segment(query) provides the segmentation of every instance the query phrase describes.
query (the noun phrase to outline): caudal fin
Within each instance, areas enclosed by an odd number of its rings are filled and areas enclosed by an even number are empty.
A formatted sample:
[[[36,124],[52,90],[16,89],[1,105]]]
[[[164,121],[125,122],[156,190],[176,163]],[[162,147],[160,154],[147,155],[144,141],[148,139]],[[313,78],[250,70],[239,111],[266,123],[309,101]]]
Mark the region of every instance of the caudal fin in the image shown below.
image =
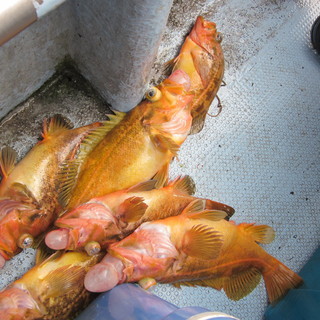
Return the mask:
[[[268,297],[270,302],[273,303],[277,301],[283,297],[289,290],[297,287],[303,283],[303,279],[297,274],[293,271],[280,262],[278,262],[278,266],[270,271],[265,272],[263,275],[267,291]]]

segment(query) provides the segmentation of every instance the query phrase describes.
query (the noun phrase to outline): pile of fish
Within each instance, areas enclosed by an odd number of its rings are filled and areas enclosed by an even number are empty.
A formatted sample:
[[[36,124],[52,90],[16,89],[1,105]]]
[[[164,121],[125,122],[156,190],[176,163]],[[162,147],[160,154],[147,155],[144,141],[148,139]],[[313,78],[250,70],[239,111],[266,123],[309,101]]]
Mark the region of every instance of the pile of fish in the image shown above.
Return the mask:
[[[221,290],[232,300],[238,300],[249,294],[258,284],[263,276],[270,303],[275,302],[284,296],[288,290],[301,284],[303,279],[265,251],[258,243],[268,244],[274,239],[274,231],[270,226],[245,223],[237,225],[228,219],[235,213],[232,207],[215,201],[196,197],[194,183],[188,175],[170,181],[168,175],[169,163],[176,157],[180,147],[190,133],[196,133],[201,130],[209,108],[222,82],[224,67],[224,59],[220,43],[222,39],[214,23],[198,17],[178,56],[167,64],[172,74],[145,94],[145,99],[128,113],[114,112],[106,120],[72,130],[69,121],[59,115],[44,121],[42,140],[29,151],[25,158],[15,165],[16,152],[8,147],[3,148],[0,155],[0,166],[2,177],[0,188],[0,267],[26,247],[39,247],[35,266],[22,277],[0,292],[0,319],[70,319],[95,296],[90,292],[104,292],[123,282],[137,282],[145,289],[157,283],[170,283],[176,286],[206,286]],[[46,246],[56,251],[48,257]]]

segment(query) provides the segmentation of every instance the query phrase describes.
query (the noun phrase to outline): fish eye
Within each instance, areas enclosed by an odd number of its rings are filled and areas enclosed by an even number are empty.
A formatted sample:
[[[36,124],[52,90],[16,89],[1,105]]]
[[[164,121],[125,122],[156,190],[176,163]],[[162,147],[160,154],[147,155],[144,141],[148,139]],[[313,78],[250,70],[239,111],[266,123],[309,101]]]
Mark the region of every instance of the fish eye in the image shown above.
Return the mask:
[[[216,41],[220,43],[222,41],[223,37],[221,33],[219,31],[216,36]]]
[[[19,247],[23,249],[30,248],[33,244],[34,240],[32,236],[29,234],[25,234],[21,235],[19,239],[17,244],[18,244]]]
[[[153,87],[151,88],[147,91],[145,95],[146,99],[147,99],[152,102],[158,101],[161,97],[161,95],[162,95],[160,90],[156,87]]]

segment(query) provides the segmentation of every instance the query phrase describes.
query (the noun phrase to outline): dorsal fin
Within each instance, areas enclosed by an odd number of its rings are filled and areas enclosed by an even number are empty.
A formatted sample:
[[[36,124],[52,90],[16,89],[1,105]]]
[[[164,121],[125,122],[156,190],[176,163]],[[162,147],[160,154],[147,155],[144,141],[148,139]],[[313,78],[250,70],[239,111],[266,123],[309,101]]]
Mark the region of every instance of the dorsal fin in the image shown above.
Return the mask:
[[[185,233],[182,241],[181,250],[189,256],[207,260],[215,259],[219,255],[220,251],[223,241],[221,234],[212,228],[205,225],[198,224],[194,226]]]
[[[149,180],[135,185],[127,189],[127,192],[134,193],[146,191],[149,191],[155,189],[155,186],[157,182],[156,180]]]
[[[50,118],[44,120],[43,125],[42,137],[45,139],[49,137],[51,135],[55,133],[64,131],[69,130],[73,127],[73,125],[70,120],[66,118],[59,114],[57,114]]]
[[[181,214],[190,215],[188,214],[193,214],[200,211],[204,210],[205,206],[205,201],[202,199],[195,199],[195,200],[189,203],[182,212]]]
[[[275,237],[275,233],[272,227],[271,227],[267,225],[256,225],[253,223],[240,223],[238,227],[242,229],[246,233],[251,235],[255,241],[260,243],[265,244],[271,243],[274,239]]]
[[[184,194],[189,195],[193,195],[195,192],[195,184],[193,180],[190,176],[187,175],[182,177],[181,176],[172,181],[168,183],[168,186],[172,187],[174,189],[183,193]]]
[[[166,163],[155,175],[155,176],[151,179],[156,181],[155,188],[157,189],[161,188],[167,184],[169,171],[169,163]]]
[[[7,178],[12,170],[13,170],[16,161],[17,155],[16,151],[10,147],[5,147],[1,150],[0,155],[0,166],[1,174],[3,178]]]
[[[253,267],[245,270],[241,271],[240,270],[235,274],[230,275],[230,277],[224,277],[223,282],[223,288],[227,296],[231,299],[237,301],[241,299],[246,296],[254,290],[259,283],[261,279],[261,274],[259,270]]]

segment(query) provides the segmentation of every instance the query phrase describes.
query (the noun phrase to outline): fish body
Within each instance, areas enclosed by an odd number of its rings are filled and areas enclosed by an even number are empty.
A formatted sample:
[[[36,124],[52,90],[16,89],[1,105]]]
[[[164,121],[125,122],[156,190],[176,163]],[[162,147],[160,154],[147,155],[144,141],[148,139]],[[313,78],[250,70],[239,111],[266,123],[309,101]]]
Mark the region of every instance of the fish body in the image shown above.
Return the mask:
[[[45,231],[55,218],[59,207],[57,188],[58,190],[57,179],[60,166],[74,151],[90,130],[99,127],[102,123],[96,123],[75,129],[71,129],[70,124],[63,118],[57,115],[49,120],[44,122],[43,139],[35,145],[19,163],[15,167],[16,154],[14,150],[7,147],[1,150],[0,159],[0,164],[2,176],[2,180],[0,186],[0,267],[9,259],[21,250],[20,248],[31,246],[34,237]]]
[[[178,56],[168,64],[173,66],[173,71],[180,70],[186,73],[190,78],[190,90],[194,95],[191,114],[193,119],[191,133],[197,133],[202,129],[207,112],[220,87],[224,73],[224,58],[221,44],[222,38],[221,34],[217,31],[215,22],[206,21],[203,17],[199,16],[196,21],[190,33],[187,37],[182,47]]]
[[[98,255],[91,257],[84,253],[74,252],[63,253],[56,253],[41,263],[32,268],[21,278],[15,281],[0,292],[0,319],[5,320],[30,320],[41,319],[45,320],[62,319],[69,320],[74,318],[91,300],[92,296],[84,287],[83,282],[84,277],[89,268],[99,261],[102,257]]]
[[[197,198],[192,195],[194,192],[194,184],[190,177],[179,177],[160,189],[154,188],[154,181],[148,181],[129,188],[124,190],[114,192],[101,197],[91,199],[90,201],[79,206],[55,220],[55,226],[62,229],[51,231],[46,237],[46,242],[49,247],[56,250],[62,249],[75,250],[86,248],[87,244],[93,241],[98,242],[100,246],[104,249],[110,244],[123,238],[134,231],[141,224],[146,221],[156,220],[177,215],[188,205]],[[205,208],[215,210],[220,210],[227,213],[229,217],[234,213],[234,209],[224,204],[207,199],[202,199]],[[61,237],[64,233],[65,237]]]
[[[85,282],[86,289],[94,291],[104,291],[118,283],[127,282],[138,282],[146,288],[157,282],[166,283],[172,283],[177,286],[183,285],[196,286],[209,286],[219,290],[223,290],[230,299],[238,300],[249,294],[258,284],[262,275],[265,282],[270,303],[278,300],[290,289],[299,285],[303,281],[299,276],[265,251],[255,242],[270,243],[274,237],[273,229],[267,226],[243,223],[238,225],[223,219],[213,211],[207,210],[200,211],[194,206],[196,202],[192,202],[181,215],[143,224],[134,232],[124,239],[111,245],[105,258],[86,275]],[[101,274],[108,274],[108,270],[113,276],[112,281]]]
[[[126,114],[118,113],[114,120],[115,124],[100,142],[92,148],[85,158],[81,160],[81,152],[78,158],[70,162],[70,166],[77,165],[75,170],[66,167],[63,190],[61,198],[67,209],[73,208],[95,197],[99,197],[115,191],[124,189],[136,184],[150,179],[157,174],[166,179],[169,164],[188,134],[192,121],[188,105],[193,96],[186,93],[183,85],[172,81],[170,77],[162,82],[159,86],[155,87],[153,92],[135,108]]]

